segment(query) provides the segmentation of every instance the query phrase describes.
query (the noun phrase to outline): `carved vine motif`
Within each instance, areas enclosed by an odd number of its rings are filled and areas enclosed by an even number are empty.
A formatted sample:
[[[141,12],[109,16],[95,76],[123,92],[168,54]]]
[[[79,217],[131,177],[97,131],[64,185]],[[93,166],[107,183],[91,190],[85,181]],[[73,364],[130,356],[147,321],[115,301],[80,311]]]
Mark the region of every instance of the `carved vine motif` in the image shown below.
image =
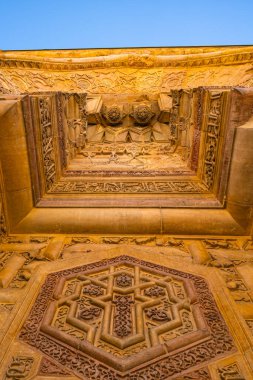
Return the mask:
[[[129,274],[123,273],[121,274],[120,275],[116,277],[116,285],[120,287],[127,287],[132,285],[132,280],[131,276],[127,275]]]
[[[202,186],[196,182],[190,182],[156,181],[148,182],[144,181],[138,182],[139,181],[129,182],[131,181],[123,182],[110,182],[106,181],[102,182],[96,181],[97,182],[72,181],[59,181],[52,186],[49,190],[49,193],[118,193],[205,193],[208,191]]]
[[[97,307],[91,307],[87,308],[84,308],[80,311],[79,316],[81,319],[86,320],[91,320],[95,319],[99,317],[101,313],[101,309]]]
[[[62,146],[62,153],[64,157],[65,145],[68,159],[73,159],[80,150],[85,146],[87,139],[87,123],[86,100],[86,93],[67,93],[63,94],[65,107],[63,107],[67,113],[67,107],[69,99],[72,97],[78,106],[78,111],[73,113],[77,116],[69,118],[68,114],[66,119],[67,125],[67,137],[65,142]]]
[[[28,379],[34,360],[33,358],[24,356],[18,356],[12,358],[12,362],[9,365],[7,370],[5,374],[4,380],[11,380]]]
[[[7,232],[6,222],[3,208],[3,203],[1,199],[1,196],[0,199],[0,242],[2,238],[6,236]]]
[[[141,177],[142,176],[151,177],[159,175],[159,176],[182,175],[188,175],[193,173],[189,170],[190,169],[184,167],[180,167],[180,168],[161,169],[156,169],[144,170],[137,168],[134,170],[125,170],[125,169],[120,171],[120,175],[125,176]],[[79,177],[85,175],[89,175],[93,174],[94,175],[107,176],[109,177],[114,176],[119,174],[119,171],[113,170],[114,169],[106,170],[100,169],[102,170],[90,169],[86,170],[82,169],[83,170],[66,170],[66,175],[69,177]]]
[[[252,260],[243,260],[240,256],[237,258],[229,258],[231,259],[217,257],[213,254],[211,254],[211,259],[208,265],[215,267],[220,269],[220,272],[226,283],[228,289],[232,297],[236,303],[250,303],[253,301],[250,290],[247,286],[244,280],[237,269],[237,267],[246,262],[252,262]]]
[[[207,368],[203,368],[198,370],[197,370],[182,376],[175,378],[175,380],[211,380],[211,376],[210,373]]]
[[[162,309],[154,308],[149,309],[145,310],[146,314],[148,318],[148,319],[160,322],[168,321],[172,320],[171,319],[166,312]]]
[[[253,334],[253,319],[246,319],[246,322],[252,334]]]
[[[44,243],[48,243],[52,237],[36,236],[30,236],[30,237],[27,241],[27,237],[18,236],[12,235],[8,235],[7,237],[6,235],[5,243],[13,243],[17,244],[28,243],[39,243],[37,244]]]
[[[249,87],[252,86],[252,74],[246,70],[245,65],[235,67],[233,63],[239,63],[248,62],[251,66],[252,58],[252,53],[232,54],[227,55],[226,52],[222,57],[215,55],[212,59],[208,58],[200,58],[191,60],[187,59],[182,61],[174,62],[170,59],[168,64],[163,61],[162,67],[159,68],[156,61],[153,68],[149,69],[143,63],[143,68],[140,68],[142,62],[139,62],[139,67],[130,70],[113,68],[113,63],[109,62],[107,64],[110,69],[105,70],[105,64],[104,59],[100,61],[103,66],[103,70],[97,70],[97,66],[100,62],[89,62],[87,66],[93,68],[93,70],[84,70],[84,63],[75,65],[66,62],[62,65],[48,62],[42,62],[27,60],[4,60],[0,59],[0,67],[6,67],[0,73],[0,85],[3,87],[2,92],[16,94],[26,92],[51,91],[64,91],[69,92],[74,91],[86,92],[95,94],[102,93],[108,94],[119,93],[150,93],[154,94],[163,91],[168,91],[174,88],[204,86],[212,86],[214,83],[221,86],[236,86],[240,85]],[[192,66],[207,65],[217,65],[217,62],[219,67],[213,67],[213,70],[203,71],[196,70],[190,75],[186,75],[188,67]],[[129,61],[127,58],[122,66],[129,67]],[[221,60],[226,66],[220,67]],[[48,67],[52,67],[53,71],[48,72]],[[177,66],[182,68],[180,70],[172,68]],[[66,73],[66,66],[70,71]],[[116,67],[120,63],[116,61]],[[81,71],[77,72],[78,66]],[[164,65],[168,67],[166,70]],[[59,71],[62,67],[63,71]]]
[[[224,94],[222,93],[211,93],[209,111],[208,119],[207,124],[206,147],[203,174],[203,178],[204,182],[210,190],[213,187],[215,172],[217,165],[217,161],[219,145],[219,138],[221,131],[221,125],[222,109]]]
[[[68,372],[64,370],[58,366],[52,361],[45,357],[43,357],[41,361],[38,373],[40,375],[45,375],[54,376],[56,375],[69,376],[69,372]]]
[[[101,286],[97,286],[97,285],[92,284],[87,286],[83,289],[83,293],[89,295],[89,296],[93,296],[95,297],[99,296],[103,294],[103,288],[102,290]]]
[[[147,296],[151,297],[155,297],[164,296],[165,294],[165,290],[162,288],[158,286],[155,286],[145,290],[144,294]]]
[[[182,239],[177,239],[170,237],[163,236],[163,237],[150,236],[142,237],[128,237],[124,236],[120,237],[114,237],[111,236],[107,237],[101,237],[97,239],[90,237],[73,237],[69,245],[77,244],[81,243],[88,244],[128,244],[141,245],[145,246],[146,245],[164,247],[170,247],[178,249],[184,252],[188,252],[184,242]]]
[[[226,367],[220,368],[218,370],[218,374],[220,378],[220,380],[246,380],[244,376],[242,374],[237,364],[235,363],[233,363],[233,364],[225,366]]]
[[[4,236],[6,235],[7,230],[5,221],[5,217],[3,213],[1,214],[0,215],[0,239]]]
[[[206,247],[206,248],[211,249],[239,249],[239,247],[236,241],[237,240],[229,239],[206,239],[202,241]]]
[[[83,379],[102,380],[112,379],[139,380],[164,380],[213,359],[218,355],[234,352],[234,346],[225,323],[220,314],[204,278],[126,256],[122,256],[50,274],[45,281],[20,334],[20,339],[28,343],[74,374]],[[187,334],[186,346],[178,352],[174,352],[177,346],[177,337],[162,339],[165,332],[172,332],[176,322],[178,337]],[[119,275],[127,273],[134,277],[134,287],[114,287],[114,281]],[[145,294],[145,290],[160,285],[167,293],[156,297],[151,297]],[[86,319],[80,318],[79,314],[82,310],[96,308],[103,311],[99,314],[95,311],[95,318]],[[93,296],[83,292],[90,285],[100,286],[103,290],[103,294]],[[66,297],[65,288],[71,279],[76,281],[74,292]],[[57,309],[62,311],[60,324],[50,324]],[[73,336],[63,327],[67,325],[82,333],[83,337]],[[133,368],[143,363],[144,357],[157,358],[140,369]],[[146,339],[150,339],[147,357],[145,350],[138,351],[138,344],[141,348]],[[184,288],[184,298],[177,298],[174,286]],[[124,360],[125,356],[117,355],[125,350],[131,358],[130,362]],[[138,326],[134,315],[140,306],[143,312],[138,312]],[[201,379],[208,379],[206,371],[203,370]],[[92,350],[87,351],[86,344],[92,345]],[[148,328],[151,334],[141,333]],[[98,361],[96,347],[100,348]],[[174,349],[170,348],[171,338]],[[196,327],[196,319],[201,330]],[[129,369],[127,363],[132,363]],[[59,327],[61,334],[57,333]],[[127,374],[122,374],[128,369]]]
[[[132,331],[131,306],[134,302],[131,297],[132,296],[124,296],[120,295],[122,296],[115,296],[115,298],[113,302],[115,305],[114,327],[114,333],[115,331],[116,335],[122,338],[131,335]]]
[[[49,97],[45,97],[43,98],[39,98],[39,106],[40,118],[42,141],[42,151],[43,155],[44,167],[46,182],[46,189],[49,190],[55,181],[56,177],[56,167],[54,153],[53,133],[51,115],[51,102]]]

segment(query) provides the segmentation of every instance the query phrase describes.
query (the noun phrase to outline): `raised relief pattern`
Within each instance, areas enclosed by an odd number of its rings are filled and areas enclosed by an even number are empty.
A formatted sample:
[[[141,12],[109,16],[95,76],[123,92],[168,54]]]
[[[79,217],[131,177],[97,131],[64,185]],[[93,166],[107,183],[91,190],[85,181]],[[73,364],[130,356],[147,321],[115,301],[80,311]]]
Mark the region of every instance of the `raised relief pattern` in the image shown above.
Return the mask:
[[[33,358],[24,356],[15,356],[17,357],[13,357],[11,362],[9,365],[7,370],[5,374],[4,380],[17,380],[21,379],[24,380],[28,380],[34,360]]]
[[[51,358],[53,362],[58,363],[81,378],[102,379],[128,379],[166,379],[184,370],[189,370],[196,365],[210,360],[218,355],[233,352],[234,347],[232,340],[205,281],[200,277],[142,261],[126,256],[116,258],[50,274],[47,278],[35,303],[21,331],[20,338]],[[139,364],[146,364],[139,370]],[[91,372],[95,365],[97,371]],[[180,353],[174,351],[180,348]],[[150,359],[156,359],[155,363]]]
[[[52,125],[51,114],[51,101],[49,97],[40,97],[39,100],[40,126],[41,125],[42,149],[46,185],[46,189],[49,190],[55,181],[56,177],[56,170],[54,146],[53,140],[54,141]]]
[[[218,372],[220,380],[246,380],[244,376],[242,374],[236,362],[232,364],[228,365],[218,369]]]
[[[205,146],[204,171],[203,169],[203,180],[209,189],[213,187],[218,157],[218,152],[220,140],[221,127],[222,117],[222,109],[224,94],[219,92],[215,93],[211,93],[210,97],[209,114],[208,113],[207,128]]]

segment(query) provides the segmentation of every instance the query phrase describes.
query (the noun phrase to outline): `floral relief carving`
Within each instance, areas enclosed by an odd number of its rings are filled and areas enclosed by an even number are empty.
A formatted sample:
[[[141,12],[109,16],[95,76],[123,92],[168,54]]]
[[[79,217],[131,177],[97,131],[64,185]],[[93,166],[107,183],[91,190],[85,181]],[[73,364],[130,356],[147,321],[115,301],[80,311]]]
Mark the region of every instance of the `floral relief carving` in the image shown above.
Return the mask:
[[[223,102],[224,94],[216,92],[218,93],[211,93],[208,118],[207,123],[206,143],[204,164],[203,177],[204,182],[209,189],[213,187],[215,172],[217,164],[218,151],[219,147],[219,138],[221,131],[222,106]]]
[[[246,380],[244,376],[242,374],[236,362],[232,364],[228,365],[218,369],[218,372],[220,380]]]
[[[56,167],[54,153],[55,155],[54,148],[54,142],[53,144],[54,139],[53,135],[51,115],[51,103],[49,97],[39,98],[39,106],[40,118],[42,141],[42,150],[43,156],[46,185],[48,191],[52,185],[55,181],[56,177]]]
[[[52,361],[45,357],[43,357],[41,361],[38,373],[39,375],[43,375],[56,376],[54,375],[61,376],[69,376],[70,374],[66,371],[60,367],[58,366]]]
[[[30,375],[31,370],[34,360],[32,357],[20,356],[15,356],[17,357],[13,357],[11,362],[9,365],[5,374],[4,380],[15,380],[24,379],[22,380],[28,379],[29,373]]]
[[[109,124],[110,125],[118,125],[118,124],[122,123],[123,119],[126,115],[123,109],[123,107],[116,104],[114,105],[108,106],[104,106],[103,111],[103,116]]]
[[[160,237],[158,236],[150,236],[138,237],[130,236],[132,237],[120,236],[108,236],[99,237],[96,239],[92,237],[88,237],[84,236],[85,237],[73,237],[71,241],[70,245],[81,243],[88,244],[113,244],[111,245],[118,244],[143,245],[165,247],[169,247],[178,249],[184,252],[188,252],[187,248],[186,248],[184,240],[180,239],[177,239],[173,237],[165,236]]]
[[[3,207],[3,203],[1,197],[0,195],[0,243],[2,238],[3,239],[6,236],[7,232],[6,220],[5,217]]]
[[[47,355],[55,363],[81,378],[118,380],[120,378],[128,380],[139,379],[167,379],[181,371],[190,369],[200,363],[204,363],[220,354],[233,352],[234,348],[232,340],[204,279],[200,277],[125,256],[119,257],[53,273],[47,276],[40,293],[20,333],[20,339]],[[138,365],[143,362],[147,352],[149,358],[156,358],[156,362],[145,363],[143,369],[138,369]],[[208,373],[203,369],[200,379],[208,379]],[[187,336],[185,343],[181,346],[181,336]],[[173,353],[177,346],[181,348],[180,353]],[[67,292],[69,284],[73,284],[71,293]],[[138,313],[138,326],[134,316],[138,309]],[[143,335],[143,329],[150,332]]]
[[[55,193],[53,194],[62,193],[121,193],[205,193],[208,191],[202,185],[197,182],[189,181],[158,181],[152,181],[148,182],[144,181],[124,182],[117,181],[113,182],[106,181],[100,182],[99,181],[93,182],[86,182],[79,180],[81,181],[60,181],[52,185],[48,193]]]

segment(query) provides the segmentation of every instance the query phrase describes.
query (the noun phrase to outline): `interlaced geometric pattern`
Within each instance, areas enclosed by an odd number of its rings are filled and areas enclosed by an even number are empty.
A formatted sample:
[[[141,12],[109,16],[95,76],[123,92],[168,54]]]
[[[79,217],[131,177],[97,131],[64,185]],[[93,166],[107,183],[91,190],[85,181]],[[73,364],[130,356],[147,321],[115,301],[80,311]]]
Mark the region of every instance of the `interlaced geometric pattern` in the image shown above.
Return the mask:
[[[204,364],[220,355],[228,354],[235,349],[224,320],[220,314],[206,282],[202,277],[182,272],[126,256],[115,258],[49,274],[21,331],[20,339],[30,344],[59,364],[83,379],[125,379],[129,380],[146,379],[167,379],[175,376],[183,371],[193,370],[195,366]]]

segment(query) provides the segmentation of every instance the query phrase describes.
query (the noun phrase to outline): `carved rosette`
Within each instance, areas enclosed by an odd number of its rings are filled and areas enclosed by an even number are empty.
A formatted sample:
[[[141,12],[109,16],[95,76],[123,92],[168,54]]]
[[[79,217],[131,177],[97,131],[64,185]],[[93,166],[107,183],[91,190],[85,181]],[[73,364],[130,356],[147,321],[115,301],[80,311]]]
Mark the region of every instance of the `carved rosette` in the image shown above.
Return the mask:
[[[114,105],[110,106],[104,106],[103,111],[103,116],[109,125],[117,125],[122,123],[123,119],[126,115],[123,110],[123,106],[121,105]]]
[[[208,286],[203,278],[126,256],[123,256],[49,274],[21,331],[20,339],[34,347],[49,358],[51,362],[61,366],[82,379],[110,379],[114,380],[155,379],[168,379],[177,375],[182,371],[198,372],[195,366],[203,365],[221,354],[230,354],[234,349],[234,345],[222,316],[219,312]],[[209,372],[202,371],[207,377]]]
[[[133,111],[131,114],[131,115],[134,119],[136,123],[137,124],[143,126],[148,124],[154,116],[155,114],[152,110],[151,106],[146,104],[142,104],[138,105],[134,105],[133,107]]]

